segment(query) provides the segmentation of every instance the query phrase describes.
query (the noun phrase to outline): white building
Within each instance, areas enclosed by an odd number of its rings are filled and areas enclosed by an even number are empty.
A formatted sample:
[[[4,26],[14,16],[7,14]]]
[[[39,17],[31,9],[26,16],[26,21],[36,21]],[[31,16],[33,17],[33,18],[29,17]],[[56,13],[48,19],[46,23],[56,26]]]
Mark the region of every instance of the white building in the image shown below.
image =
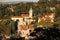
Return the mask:
[[[25,37],[27,33],[28,34],[29,32],[29,31],[28,26],[25,25],[31,25],[29,24],[33,21],[32,16],[33,12],[32,8],[30,8],[29,13],[30,14],[23,14],[20,16],[15,16],[11,17],[11,21],[12,19],[14,21],[19,20],[18,25],[18,31],[17,29],[18,34],[20,31],[22,35],[21,36]],[[21,26],[25,26],[23,27],[28,28],[26,30]],[[28,31],[28,32],[27,32],[27,31]]]
[[[24,23],[28,22],[29,25],[31,21],[32,22],[33,21],[32,18],[33,11],[32,8],[30,8],[29,13],[30,14],[23,14],[20,16],[15,16],[11,17],[11,20],[15,20],[13,21],[19,20],[19,21],[22,25],[22,22],[26,22]]]

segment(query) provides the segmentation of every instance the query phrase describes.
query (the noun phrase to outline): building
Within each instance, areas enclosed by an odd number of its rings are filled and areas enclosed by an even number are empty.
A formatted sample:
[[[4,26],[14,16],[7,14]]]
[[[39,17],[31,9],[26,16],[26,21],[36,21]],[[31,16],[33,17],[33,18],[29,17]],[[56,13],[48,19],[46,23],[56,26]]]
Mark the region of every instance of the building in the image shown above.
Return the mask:
[[[27,34],[30,33],[26,31],[32,30],[33,26],[30,25],[30,24],[33,20],[33,12],[32,8],[30,8],[29,13],[23,14],[22,14],[19,16],[15,16],[11,17],[11,21],[12,19],[14,21],[19,20],[18,24],[18,28],[17,32],[20,33],[21,31],[22,36],[25,37],[26,35]],[[26,33],[26,32],[27,32],[27,33]]]

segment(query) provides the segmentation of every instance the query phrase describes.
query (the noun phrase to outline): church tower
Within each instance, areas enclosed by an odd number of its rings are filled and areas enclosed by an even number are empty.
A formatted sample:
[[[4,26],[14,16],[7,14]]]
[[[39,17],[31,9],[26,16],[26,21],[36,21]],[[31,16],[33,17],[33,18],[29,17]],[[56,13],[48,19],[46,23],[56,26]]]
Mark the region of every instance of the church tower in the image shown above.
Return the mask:
[[[29,18],[30,16],[32,19],[33,14],[32,16],[33,12],[32,8],[30,8],[29,13]]]

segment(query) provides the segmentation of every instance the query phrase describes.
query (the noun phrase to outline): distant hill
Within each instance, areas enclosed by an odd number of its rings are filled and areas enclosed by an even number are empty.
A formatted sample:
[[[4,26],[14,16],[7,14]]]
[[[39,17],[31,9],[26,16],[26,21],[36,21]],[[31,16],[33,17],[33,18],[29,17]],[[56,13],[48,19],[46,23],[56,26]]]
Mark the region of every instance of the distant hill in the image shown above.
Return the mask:
[[[40,0],[1,0],[0,3],[7,4],[7,3],[10,4],[15,4],[21,2],[38,2]]]

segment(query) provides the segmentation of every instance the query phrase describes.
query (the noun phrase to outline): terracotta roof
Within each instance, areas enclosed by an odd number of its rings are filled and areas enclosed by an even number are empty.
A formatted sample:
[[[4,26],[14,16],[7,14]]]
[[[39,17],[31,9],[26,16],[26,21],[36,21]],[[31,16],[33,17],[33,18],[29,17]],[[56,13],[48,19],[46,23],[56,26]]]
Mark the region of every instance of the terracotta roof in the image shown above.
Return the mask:
[[[11,18],[24,18],[21,16],[14,16]]]
[[[47,20],[51,20],[51,19],[48,14],[47,16],[46,14],[45,19]]]
[[[51,20],[51,18],[50,17],[46,17],[46,20]]]
[[[33,25],[28,25],[28,28],[33,28]]]
[[[20,16],[13,16],[13,18],[20,18],[29,17],[29,15],[27,14],[23,14]]]
[[[55,16],[55,13],[54,13],[49,14]]]
[[[21,16],[26,17],[30,16],[27,14],[22,14]]]
[[[55,16],[55,13],[50,13],[52,14],[48,14],[43,17],[43,16],[38,18],[39,21],[50,20],[52,19],[51,16]]]
[[[22,26],[21,25],[21,30],[26,30],[30,28],[33,28],[33,26],[31,25],[24,26],[26,25]]]
[[[21,30],[27,30],[28,27],[24,25],[25,26],[21,26]]]
[[[43,17],[39,17],[38,20],[43,21],[44,21],[44,18]]]

